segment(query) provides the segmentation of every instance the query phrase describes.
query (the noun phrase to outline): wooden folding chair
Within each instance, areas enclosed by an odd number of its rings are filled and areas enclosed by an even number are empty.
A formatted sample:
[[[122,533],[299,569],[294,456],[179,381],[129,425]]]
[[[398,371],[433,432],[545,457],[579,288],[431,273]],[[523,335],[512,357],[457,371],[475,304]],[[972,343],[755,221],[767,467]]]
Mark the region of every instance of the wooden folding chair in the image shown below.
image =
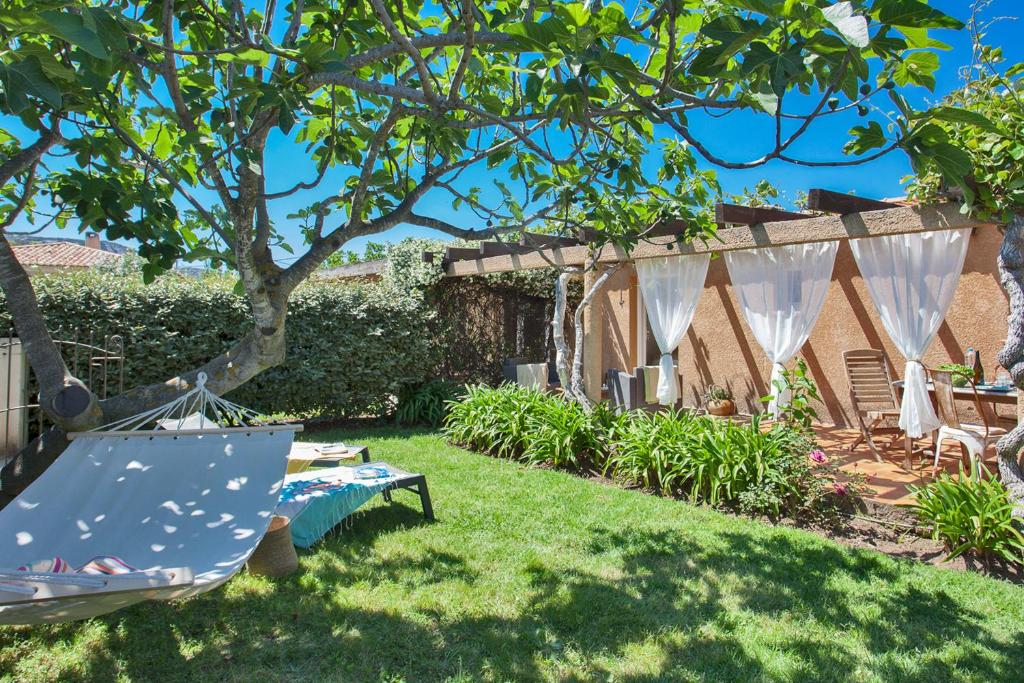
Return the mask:
[[[893,379],[889,362],[883,351],[873,349],[845,351],[843,355],[850,391],[850,396],[857,418],[861,434],[848,446],[851,452],[860,444],[865,442],[877,461],[882,462],[883,458],[879,449],[874,440],[875,435],[889,434],[898,435],[902,430],[897,426],[881,426],[887,420],[898,421],[900,413],[900,402],[892,383]]]

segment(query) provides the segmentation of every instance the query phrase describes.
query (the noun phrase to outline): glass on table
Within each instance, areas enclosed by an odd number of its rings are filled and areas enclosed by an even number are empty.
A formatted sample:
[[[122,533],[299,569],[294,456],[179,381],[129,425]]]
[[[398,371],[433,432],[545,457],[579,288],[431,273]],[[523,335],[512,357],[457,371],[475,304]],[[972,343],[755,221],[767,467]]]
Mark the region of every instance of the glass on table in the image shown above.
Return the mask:
[[[1014,385],[1012,377],[1007,369],[1001,367],[996,370],[994,385],[998,387],[1011,387]]]

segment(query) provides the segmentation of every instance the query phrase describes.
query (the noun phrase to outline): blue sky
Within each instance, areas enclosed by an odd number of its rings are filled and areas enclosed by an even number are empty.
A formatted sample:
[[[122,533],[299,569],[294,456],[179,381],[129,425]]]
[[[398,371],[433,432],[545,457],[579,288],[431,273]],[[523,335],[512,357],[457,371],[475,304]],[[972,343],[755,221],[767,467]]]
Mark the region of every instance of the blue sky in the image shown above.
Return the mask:
[[[800,192],[815,187],[843,191],[853,191],[862,196],[881,198],[903,195],[901,180],[910,170],[906,157],[897,152],[862,166],[836,169],[799,167],[783,162],[773,162],[755,169],[740,171],[716,169],[725,191],[738,193],[765,178],[783,192],[782,203],[790,201]],[[759,155],[760,143],[770,144],[769,121],[741,112],[722,119],[690,119],[695,131],[720,157],[739,160],[754,158]],[[970,60],[970,41],[967,32],[938,31],[933,35],[951,45],[952,50],[941,54],[941,65],[934,94],[923,90],[906,92],[913,105],[920,106],[953,90],[960,84],[958,69]],[[792,151],[796,157],[811,159],[838,159],[849,128],[859,122],[858,117],[839,115],[817,122]],[[272,139],[267,152],[267,179],[290,185],[296,178],[313,176],[312,166],[299,147],[283,139]],[[1010,62],[1024,61],[1024,42],[1020,38],[1024,29],[1024,18],[998,22],[989,32],[987,43],[1001,47]],[[447,220],[466,228],[479,227],[472,213],[452,210],[448,194],[438,193],[425,196],[416,212]],[[302,244],[297,225],[285,216],[310,201],[308,197],[299,197],[292,201],[274,201],[272,217],[279,230],[299,253]],[[367,241],[392,242],[411,236],[445,237],[439,233],[415,226],[399,226],[385,233],[350,241],[344,248],[361,252]],[[985,17],[1024,15],[1024,4],[1019,0],[994,0]],[[932,5],[965,21],[971,4],[968,0],[932,0]],[[78,237],[74,224],[68,230],[48,229],[42,235]],[[645,171],[653,175],[657,169],[657,155],[653,155]],[[489,185],[493,178],[479,178],[477,185]],[[278,255],[284,262],[291,259],[282,252]],[[883,98],[877,98],[880,106],[889,102]],[[326,183],[320,193],[331,186]]]

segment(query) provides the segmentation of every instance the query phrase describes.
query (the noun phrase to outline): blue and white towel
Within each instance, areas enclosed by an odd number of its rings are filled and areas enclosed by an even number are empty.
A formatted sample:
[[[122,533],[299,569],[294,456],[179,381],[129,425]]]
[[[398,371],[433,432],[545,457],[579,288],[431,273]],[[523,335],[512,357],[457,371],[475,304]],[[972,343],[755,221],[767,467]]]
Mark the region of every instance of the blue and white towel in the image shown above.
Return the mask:
[[[385,463],[377,463],[358,467],[343,466],[302,472],[286,476],[281,495],[275,514],[289,518],[293,543],[300,548],[308,548],[397,478]]]

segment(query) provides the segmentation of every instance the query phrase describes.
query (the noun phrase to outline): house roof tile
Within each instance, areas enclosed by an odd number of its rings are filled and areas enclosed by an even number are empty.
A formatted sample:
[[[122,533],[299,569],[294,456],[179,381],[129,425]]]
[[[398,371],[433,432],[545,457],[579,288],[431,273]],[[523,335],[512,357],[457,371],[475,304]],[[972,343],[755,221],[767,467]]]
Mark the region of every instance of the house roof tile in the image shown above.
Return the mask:
[[[12,247],[16,257],[23,266],[41,266],[52,267],[85,268],[109,263],[120,258],[120,255],[102,250],[68,242],[54,242],[25,245],[17,245]]]

